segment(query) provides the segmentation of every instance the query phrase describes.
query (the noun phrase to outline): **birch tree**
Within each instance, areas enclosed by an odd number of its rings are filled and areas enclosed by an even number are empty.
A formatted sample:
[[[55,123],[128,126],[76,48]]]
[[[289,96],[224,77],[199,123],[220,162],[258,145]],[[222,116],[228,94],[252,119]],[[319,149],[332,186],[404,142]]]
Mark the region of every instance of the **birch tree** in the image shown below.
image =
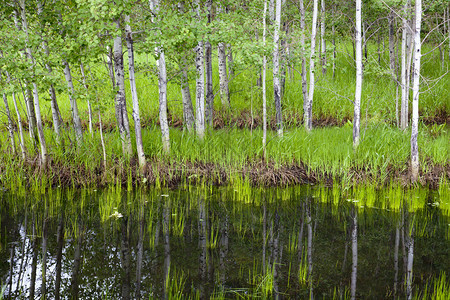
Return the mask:
[[[146,160],[143,148],[143,144],[141,130],[141,126],[139,106],[137,91],[136,86],[135,72],[134,59],[134,53],[132,33],[129,15],[125,15],[125,29],[126,39],[128,54],[129,74],[129,78],[132,100],[132,105],[133,109],[132,114],[134,122],[135,130],[136,147],[137,151],[138,158],[140,170],[143,171],[145,170]]]
[[[229,86],[227,71],[227,65],[226,46],[224,42],[218,42],[218,61],[219,83],[219,89],[222,107],[228,109],[230,105]],[[218,14],[223,13],[221,8],[219,5],[218,10]]]
[[[277,133],[279,137],[283,136],[282,112],[281,103],[281,98],[280,75],[280,68],[279,63],[280,59],[279,42],[279,35],[281,19],[281,0],[276,0],[275,22],[274,35],[273,65],[273,78],[274,98],[276,113]]]
[[[39,97],[38,88],[36,82],[32,82],[33,90],[33,95],[34,111],[36,122],[37,133],[39,141],[40,147],[40,159],[41,165],[44,169],[47,164],[47,147],[45,138],[43,130],[42,119],[40,109]],[[28,24],[26,16],[26,11],[25,0],[19,0],[20,11],[21,9],[22,26],[26,36],[26,52],[28,57],[30,61],[30,66],[32,75],[34,80],[36,80],[35,76],[35,72],[34,68],[35,64],[33,53],[30,47],[29,35],[28,30]]]
[[[116,26],[119,33],[115,36],[114,41],[114,66],[116,78],[116,84],[118,88],[116,93],[115,100],[115,106],[116,118],[119,130],[120,138],[121,138],[123,154],[129,158],[132,154],[132,150],[130,133],[128,115],[126,106],[125,85],[124,66],[123,59],[122,44],[122,40],[120,30],[120,17],[117,17],[114,22]]]
[[[63,63],[64,69],[64,73],[68,88],[68,93],[69,97],[72,116],[75,135],[79,147],[82,142],[82,137],[83,133],[82,130],[81,121],[79,115],[77,102],[75,97],[76,95],[71,73],[71,70],[68,62],[64,58]]]
[[[212,48],[211,44],[208,39],[205,44],[205,63],[206,79],[206,102],[205,117],[207,122],[212,126],[213,120],[213,102],[214,98],[213,87],[213,82],[212,59]],[[207,18],[207,23],[210,24],[212,16],[211,15],[212,4],[212,0],[206,0]]]
[[[311,42],[310,60],[309,81],[309,92],[307,100],[305,107],[304,116],[304,125],[309,132],[312,128],[312,108],[314,92],[315,82],[315,60],[316,38],[317,29],[318,7],[318,0],[313,0],[313,15],[312,19]]]
[[[197,135],[202,139],[204,138],[205,126],[205,91],[204,86],[205,82],[204,65],[204,48],[203,41],[199,39],[197,46],[195,50],[196,54],[196,60],[195,62],[197,74],[196,83],[196,127]],[[198,20],[200,20],[200,5],[199,1],[196,1],[196,11]]]
[[[420,35],[421,31],[422,5],[421,0],[416,0],[415,5],[415,22],[414,45],[414,71],[413,92],[412,115],[411,138],[411,178],[412,182],[417,182],[419,175],[419,167],[418,136],[419,106],[420,77],[421,59],[421,39]]]
[[[409,22],[409,14],[411,0],[407,0],[404,6],[402,23],[403,27],[402,32],[402,39],[401,62],[401,83],[402,91],[401,90],[402,97],[401,102],[400,125],[400,129],[405,130],[408,126],[408,109],[409,101],[410,79],[410,64],[412,50],[411,47],[411,30]]]
[[[264,157],[266,154],[266,150],[267,128],[267,117],[266,96],[266,56],[264,53],[263,57],[262,76],[262,86],[263,108],[263,142],[262,140],[263,145]],[[266,45],[266,28],[267,6],[267,0],[264,0],[263,24],[263,35],[262,39],[264,48]],[[263,263],[265,263],[265,260],[263,260]]]
[[[305,12],[303,0],[299,0],[299,8],[301,17],[300,18],[300,40],[301,62],[301,80],[303,99],[303,111],[305,116],[307,110],[308,96],[307,73],[306,66],[307,68],[306,61],[306,57],[305,34],[306,27],[305,20]]]
[[[360,104],[361,100],[363,68],[362,63],[362,47],[361,26],[362,22],[361,17],[361,0],[356,0],[356,19],[355,34],[356,68],[356,83],[355,94],[354,107],[353,130],[353,148],[355,149],[358,147],[360,138]]]
[[[326,25],[325,20],[326,22],[325,5],[325,0],[321,0],[321,49],[321,59],[322,71],[323,75],[325,75],[327,70],[327,65],[326,67],[327,61],[326,52],[326,48],[325,31]]]
[[[155,50],[156,54],[158,58],[157,62],[158,72],[159,101],[159,116],[162,139],[163,150],[166,154],[170,152],[170,139],[168,122],[167,115],[167,76],[165,56],[164,50],[161,46],[157,46]],[[150,7],[152,11],[154,11],[155,15],[159,17],[159,0],[150,0]]]

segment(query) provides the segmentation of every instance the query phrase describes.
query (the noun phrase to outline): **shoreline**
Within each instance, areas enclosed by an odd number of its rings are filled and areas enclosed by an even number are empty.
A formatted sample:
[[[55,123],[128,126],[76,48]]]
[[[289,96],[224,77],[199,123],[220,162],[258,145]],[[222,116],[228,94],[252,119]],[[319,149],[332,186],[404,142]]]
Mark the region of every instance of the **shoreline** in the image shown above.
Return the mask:
[[[315,185],[322,184],[330,187],[336,184],[344,186],[356,186],[362,184],[371,184],[382,187],[393,182],[405,187],[416,186],[410,182],[410,166],[406,164],[401,168],[388,165],[384,173],[380,169],[371,171],[369,167],[353,167],[338,174],[328,170],[313,170],[303,163],[280,164],[262,159],[256,159],[245,164],[241,167],[216,163],[166,160],[148,160],[146,170],[141,173],[136,159],[132,159],[128,162],[118,159],[108,164],[106,172],[101,164],[89,169],[84,166],[69,164],[61,164],[51,160],[45,171],[38,164],[38,157],[24,161],[16,160],[20,163],[13,166],[0,165],[1,176],[0,183],[4,189],[13,190],[20,188],[45,188],[68,187],[77,188],[92,187],[101,188],[119,184],[126,187],[133,188],[140,186],[146,186],[176,188],[183,185],[195,185],[202,184],[220,186],[238,184],[245,184],[254,187],[282,187],[306,184]],[[420,177],[417,184],[433,189],[438,189],[441,184],[447,185],[450,180],[450,164],[441,165],[429,163],[426,170],[420,168]],[[14,177],[7,176],[14,174]]]

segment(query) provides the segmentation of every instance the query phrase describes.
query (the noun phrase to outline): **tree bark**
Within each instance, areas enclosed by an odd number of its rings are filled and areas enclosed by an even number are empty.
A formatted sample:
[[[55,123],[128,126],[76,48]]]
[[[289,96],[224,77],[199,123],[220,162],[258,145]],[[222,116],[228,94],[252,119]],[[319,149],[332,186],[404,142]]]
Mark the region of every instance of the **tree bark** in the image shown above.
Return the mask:
[[[80,68],[82,79],[83,85],[85,88],[87,96],[88,115],[89,123],[89,131],[92,137],[93,137],[93,117],[91,104],[89,98],[89,88],[86,82],[86,78],[84,68],[84,66],[82,62],[80,64]]]
[[[206,82],[206,104],[205,115],[206,121],[211,127],[213,122],[213,103],[214,99],[213,86],[213,82],[212,59],[212,47],[209,41],[206,41],[205,46],[205,64],[206,78],[205,76]],[[211,21],[211,12],[212,0],[207,0],[206,2],[208,25]]]
[[[267,120],[266,87],[266,57],[267,56],[263,55],[262,78],[262,86],[263,108],[263,142],[262,140],[263,145],[263,149],[264,157],[266,156],[266,151],[267,129]],[[267,0],[264,0],[263,24],[263,45],[265,48],[266,44],[266,28],[267,6]],[[265,259],[263,259],[263,266],[265,263]],[[264,270],[262,271],[265,271],[265,267]]]
[[[304,4],[303,0],[299,0],[299,8],[301,17],[300,22],[300,29],[301,33],[300,37],[301,59],[301,64],[302,68],[301,73],[301,79],[303,98],[303,110],[304,116],[305,116],[307,112],[308,96],[307,72],[306,68],[307,66],[306,61],[306,57],[305,34],[306,27],[305,18],[305,13]]]
[[[75,134],[78,145],[79,146],[81,145],[82,141],[82,134],[83,134],[82,130],[81,121],[79,115],[78,109],[77,102],[75,98],[75,91],[73,83],[72,78],[71,72],[69,64],[66,60],[63,60],[65,78],[68,86],[68,91],[71,109]]]
[[[414,70],[413,93],[413,108],[412,117],[411,140],[411,168],[412,172],[411,177],[412,182],[416,182],[419,176],[419,160],[418,143],[417,139],[418,135],[419,106],[420,77],[421,57],[421,40],[420,35],[421,29],[421,25],[422,7],[421,0],[416,0],[415,7],[415,23],[414,46]]]
[[[156,47],[155,51],[159,59],[157,60],[158,74],[159,98],[159,115],[160,125],[162,137],[162,142],[163,150],[166,154],[170,152],[170,140],[168,120],[167,111],[167,75],[165,58],[164,51],[161,47]],[[159,12],[159,0],[150,0],[150,7],[157,15]],[[153,18],[152,16],[152,21],[154,21]]]
[[[402,36],[402,67],[401,76],[402,92],[400,120],[400,129],[405,130],[408,126],[408,109],[409,99],[410,77],[410,61],[412,49],[411,48],[411,37],[409,20],[410,12],[409,14],[411,0],[409,0],[405,3],[404,10],[404,14],[402,23],[403,27]]]
[[[143,147],[141,128],[140,114],[138,97],[137,93],[135,76],[134,55],[133,41],[129,15],[125,15],[125,20],[126,24],[125,29],[128,54],[129,74],[130,85],[132,100],[132,105],[133,109],[132,114],[134,122],[135,130],[136,146],[139,164],[141,172],[145,171],[146,164],[146,160]]]
[[[132,150],[129,123],[126,105],[125,88],[124,65],[123,61],[122,44],[122,40],[120,34],[114,38],[114,66],[118,89],[115,98],[115,106],[116,116],[120,137],[121,138],[123,154],[127,157],[130,157],[132,154]],[[118,29],[120,29],[120,22],[118,18],[115,22]]]
[[[314,0],[313,5],[313,16],[312,20],[311,41],[311,45],[310,62],[309,91],[307,104],[305,108],[304,119],[304,125],[309,132],[312,128],[312,108],[314,92],[315,80],[315,60],[316,38],[317,26],[318,4],[318,0]]]
[[[362,21],[361,18],[361,0],[356,0],[356,30],[355,34],[356,60],[356,82],[355,95],[354,108],[353,131],[353,148],[355,149],[358,147],[360,139],[360,107],[362,88],[363,73],[362,58],[362,49],[361,26]]]
[[[321,58],[322,70],[322,74],[325,75],[327,70],[327,65],[326,67],[327,62],[326,51],[325,29],[325,22],[326,18],[325,9],[325,0],[321,0]]]
[[[187,64],[185,58],[181,67],[181,90],[182,94],[183,112],[183,116],[186,129],[190,132],[194,131],[195,127],[194,111],[193,108],[191,98],[189,83],[187,69]]]
[[[15,157],[16,151],[15,141],[14,137],[13,124],[9,107],[7,97],[5,93],[3,93],[3,99],[5,106],[5,111],[7,116],[8,122],[8,123],[7,127],[10,141],[11,147],[12,152]],[[0,73],[0,77],[1,79],[1,75]]]
[[[274,99],[275,103],[276,115],[277,133],[279,137],[283,137],[282,111],[281,104],[281,92],[280,81],[279,62],[280,58],[279,43],[279,35],[281,19],[281,0],[276,0],[276,10],[274,34],[274,39],[273,62],[273,77]]]
[[[42,120],[40,110],[39,97],[37,85],[33,81],[33,94],[34,112],[36,123],[37,133],[39,141],[40,147],[40,158],[41,165],[44,169],[47,164],[47,148],[45,138],[43,131]],[[29,45],[29,38],[27,20],[25,12],[25,0],[20,0],[21,16],[23,29],[26,35],[26,41],[27,45],[26,51],[31,63],[31,66],[33,74],[33,80],[34,78],[34,67],[35,63],[32,51]],[[31,112],[31,106],[30,108],[30,120],[32,120],[33,116]]]
[[[221,99],[222,107],[228,109],[230,105],[229,90],[227,71],[226,60],[225,44],[221,41],[218,45],[218,67],[219,73],[220,95]]]
[[[196,128],[197,134],[200,139],[204,139],[205,125],[205,88],[204,59],[204,50],[203,41],[198,41],[198,44],[195,50],[196,52],[196,69],[197,73],[196,84]],[[196,8],[197,18],[200,19],[200,6],[199,1],[196,1]]]

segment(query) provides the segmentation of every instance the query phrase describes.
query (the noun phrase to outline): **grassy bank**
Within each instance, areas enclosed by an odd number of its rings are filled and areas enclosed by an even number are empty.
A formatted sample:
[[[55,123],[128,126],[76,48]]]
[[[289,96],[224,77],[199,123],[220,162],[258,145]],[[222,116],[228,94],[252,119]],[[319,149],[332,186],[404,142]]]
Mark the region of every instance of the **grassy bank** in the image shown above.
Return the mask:
[[[148,162],[148,167],[144,175],[140,176],[135,159],[128,160],[123,158],[120,139],[118,133],[114,131],[105,133],[107,163],[104,167],[100,137],[96,131],[92,137],[86,133],[82,146],[77,149],[74,141],[69,140],[70,133],[66,136],[65,151],[57,145],[51,130],[47,129],[46,133],[50,151],[50,163],[47,170],[40,169],[36,149],[28,138],[26,143],[30,158],[24,161],[20,160],[18,156],[8,153],[6,136],[3,135],[4,154],[0,156],[0,182],[4,188],[13,189],[23,186],[33,186],[37,188],[44,188],[50,186],[102,186],[118,183],[130,186],[152,184],[159,186],[173,186],[184,183],[205,181],[214,184],[226,184],[244,180],[253,185],[277,186],[290,184],[311,183],[329,183],[336,182],[349,185],[365,182],[381,185],[394,181],[407,185],[409,181],[409,172],[410,134],[382,124],[369,123],[362,131],[362,141],[356,153],[352,148],[352,128],[350,124],[340,127],[318,128],[309,133],[302,128],[288,130],[283,138],[276,137],[274,132],[269,132],[267,150],[264,158],[261,140],[262,134],[261,130],[235,129],[209,130],[204,140],[200,141],[195,135],[176,129],[171,130],[171,154],[163,154],[159,128],[145,129],[143,133],[144,147]],[[419,146],[421,173],[420,184],[435,187],[448,183],[450,178],[449,148],[449,134],[444,128],[436,132],[432,128],[422,125],[419,137]]]

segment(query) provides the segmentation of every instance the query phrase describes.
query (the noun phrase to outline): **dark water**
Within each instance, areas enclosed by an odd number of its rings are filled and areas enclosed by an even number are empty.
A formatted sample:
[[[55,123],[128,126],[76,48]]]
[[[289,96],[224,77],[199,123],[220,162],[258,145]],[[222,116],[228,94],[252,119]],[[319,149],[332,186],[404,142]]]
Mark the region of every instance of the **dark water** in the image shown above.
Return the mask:
[[[152,190],[129,193],[118,190],[90,191],[73,191],[51,190],[44,195],[35,193],[16,195],[4,192],[0,201],[0,278],[5,298],[39,298],[45,295],[49,299],[135,299],[240,298],[282,298],[304,299],[310,297],[328,299],[364,298],[379,299],[424,295],[426,285],[428,295],[434,292],[433,282],[450,273],[449,206],[438,192],[425,190],[405,191],[400,189],[344,191],[323,188],[253,189],[242,187],[237,190],[230,188],[205,188],[170,191]],[[383,208],[390,202],[390,209]]]

